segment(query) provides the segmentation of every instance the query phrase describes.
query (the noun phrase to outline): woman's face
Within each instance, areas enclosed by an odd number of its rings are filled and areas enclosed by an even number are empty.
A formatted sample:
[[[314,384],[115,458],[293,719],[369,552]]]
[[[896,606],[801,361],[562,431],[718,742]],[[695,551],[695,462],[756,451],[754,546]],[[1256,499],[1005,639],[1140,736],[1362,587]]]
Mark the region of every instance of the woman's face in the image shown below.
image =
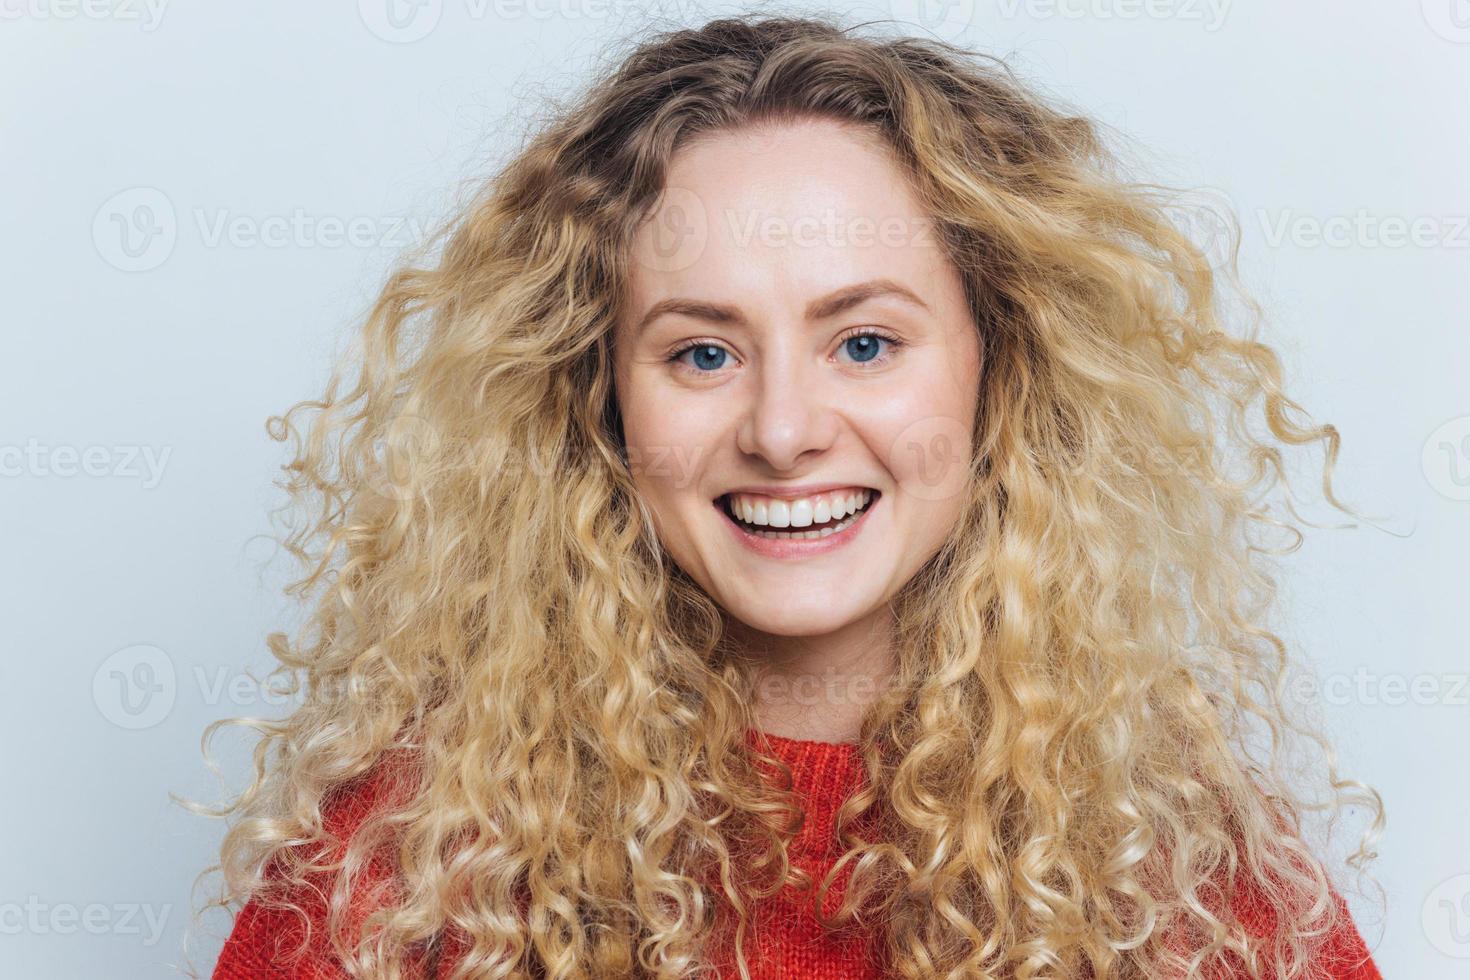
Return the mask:
[[[960,280],[884,145],[864,132],[823,120],[755,131],[723,132],[682,147],[673,158],[664,196],[635,239],[627,305],[614,339],[616,384],[631,468],[665,550],[727,613],[750,628],[777,636],[816,637],[875,619],[951,533],[963,504],[980,372],[979,344]]]

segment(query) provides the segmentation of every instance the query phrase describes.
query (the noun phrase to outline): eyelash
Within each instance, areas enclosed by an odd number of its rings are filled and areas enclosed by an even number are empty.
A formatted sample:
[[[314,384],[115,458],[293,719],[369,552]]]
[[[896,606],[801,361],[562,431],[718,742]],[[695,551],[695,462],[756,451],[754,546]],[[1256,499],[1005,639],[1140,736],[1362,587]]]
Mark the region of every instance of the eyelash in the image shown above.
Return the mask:
[[[876,337],[888,343],[890,349],[868,361],[854,363],[861,367],[885,363],[891,358],[893,351],[900,349],[904,346],[904,342],[892,334],[875,328],[868,327],[857,329],[839,339],[838,343],[839,347],[846,344],[850,340],[858,337],[869,336]],[[693,339],[670,353],[666,361],[676,364],[682,356],[690,351],[704,347],[719,347],[728,351],[722,344],[711,340]],[[702,371],[691,367],[687,369],[693,373],[707,375],[717,373],[713,371]]]

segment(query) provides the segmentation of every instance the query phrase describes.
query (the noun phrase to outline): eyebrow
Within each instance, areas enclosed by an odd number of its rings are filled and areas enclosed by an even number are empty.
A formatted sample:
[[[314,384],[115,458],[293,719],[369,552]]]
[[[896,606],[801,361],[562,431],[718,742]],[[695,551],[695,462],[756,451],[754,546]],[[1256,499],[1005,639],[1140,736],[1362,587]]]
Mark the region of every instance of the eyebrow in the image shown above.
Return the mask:
[[[890,279],[879,278],[841,288],[808,304],[805,315],[807,321],[816,321],[833,317],[872,299],[887,296],[893,296],[915,305],[927,312],[932,312],[927,304],[909,289]],[[669,298],[656,303],[645,313],[636,326],[634,334],[639,334],[655,319],[669,313],[675,313],[715,323],[733,323],[744,324],[748,321],[737,306],[679,298]]]

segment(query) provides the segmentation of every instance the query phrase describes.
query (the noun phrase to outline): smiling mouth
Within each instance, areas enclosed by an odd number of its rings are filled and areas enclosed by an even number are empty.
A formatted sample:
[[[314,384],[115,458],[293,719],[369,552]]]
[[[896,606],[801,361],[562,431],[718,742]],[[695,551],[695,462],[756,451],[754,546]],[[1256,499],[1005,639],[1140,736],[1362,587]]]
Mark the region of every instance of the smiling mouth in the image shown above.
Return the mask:
[[[839,504],[826,499],[815,507],[805,498],[789,501],[766,498],[752,498],[745,495],[726,494],[716,499],[716,505],[741,531],[755,537],[777,540],[817,540],[842,531],[853,524],[880,499],[882,493],[873,489],[855,490]]]

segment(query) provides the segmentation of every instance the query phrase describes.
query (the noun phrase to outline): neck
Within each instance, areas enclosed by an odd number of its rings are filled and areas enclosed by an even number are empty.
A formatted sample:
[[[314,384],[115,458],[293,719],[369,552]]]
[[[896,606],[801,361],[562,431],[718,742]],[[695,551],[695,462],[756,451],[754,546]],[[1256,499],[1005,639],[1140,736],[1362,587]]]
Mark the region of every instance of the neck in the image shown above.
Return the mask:
[[[782,636],[765,633],[731,620],[729,634],[748,659],[754,678],[756,723],[762,731],[797,739],[843,742],[855,740],[869,706],[881,696],[892,677],[895,662],[891,610],[885,606],[880,611],[831,633],[813,636]]]

